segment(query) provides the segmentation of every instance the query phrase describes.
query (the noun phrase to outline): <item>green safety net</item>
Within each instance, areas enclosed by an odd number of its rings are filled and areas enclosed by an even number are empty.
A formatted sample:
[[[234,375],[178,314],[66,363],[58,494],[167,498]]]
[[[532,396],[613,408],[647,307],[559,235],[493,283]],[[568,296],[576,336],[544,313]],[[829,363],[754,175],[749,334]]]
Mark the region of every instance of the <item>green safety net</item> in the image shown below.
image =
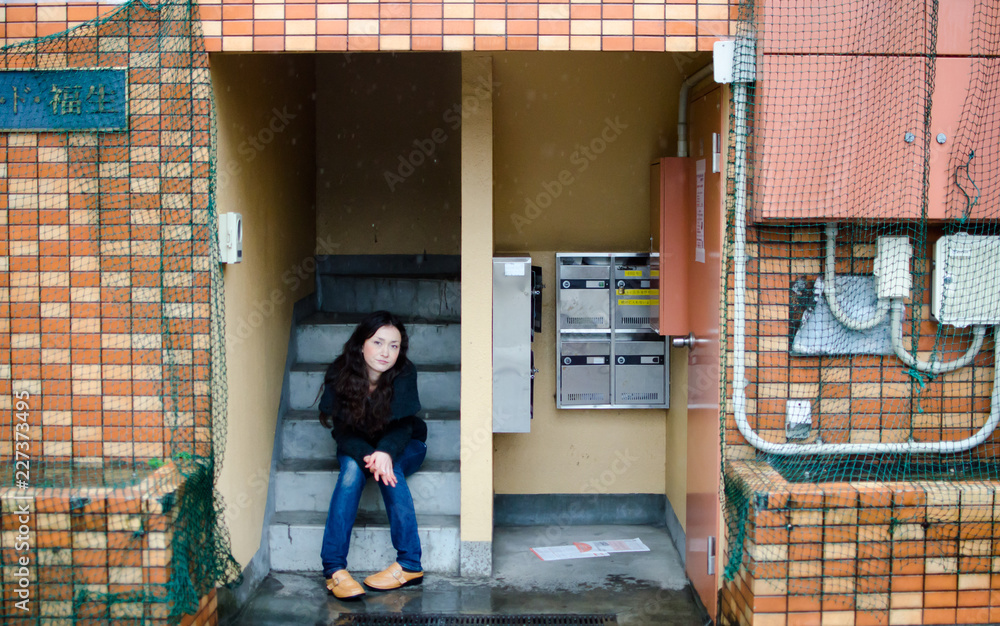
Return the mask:
[[[909,0],[888,3],[839,0],[753,0],[741,2],[736,29],[728,162],[725,333],[734,342],[724,355],[723,494],[727,532],[726,581],[744,576],[777,580],[770,593],[840,599],[822,610],[884,610],[889,606],[889,578],[904,564],[919,564],[919,572],[988,573],[997,571],[991,540],[1000,439],[992,430],[1000,413],[994,350],[1000,307],[1000,1],[982,0],[967,3]],[[972,524],[986,524],[977,536],[965,533]]]
[[[216,488],[226,433],[226,384],[222,282],[215,235],[213,115],[208,64],[195,3],[190,0],[131,1],[68,31],[0,48],[0,281],[0,398],[5,414],[0,420],[2,532],[0,536],[0,622],[7,624],[167,624],[195,614],[217,586],[240,576],[222,520],[223,504]]]

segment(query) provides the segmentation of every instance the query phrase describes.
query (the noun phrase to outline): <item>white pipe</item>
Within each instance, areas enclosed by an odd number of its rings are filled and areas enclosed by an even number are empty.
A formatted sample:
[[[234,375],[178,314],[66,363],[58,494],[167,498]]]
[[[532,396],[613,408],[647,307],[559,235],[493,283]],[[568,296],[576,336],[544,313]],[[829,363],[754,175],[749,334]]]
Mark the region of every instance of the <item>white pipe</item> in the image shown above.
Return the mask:
[[[679,96],[678,117],[678,126],[677,130],[678,136],[677,157],[688,157],[687,132],[687,119],[688,97],[691,88],[700,82],[713,72],[713,64],[710,63],[685,79],[682,83]]]
[[[736,420],[739,431],[754,448],[764,452],[785,455],[874,454],[957,453],[969,450],[983,443],[993,432],[1000,421],[1000,367],[995,367],[994,384],[991,399],[991,411],[988,419],[974,436],[958,441],[944,441],[922,442],[909,441],[901,443],[825,443],[803,444],[777,443],[768,441],[759,436],[747,423],[745,411],[736,414]],[[1000,341],[997,341],[994,353],[995,363],[1000,362]]]
[[[981,444],[993,433],[1000,421],[1000,337],[994,337],[994,381],[991,398],[990,416],[976,434],[961,441],[908,442],[900,443],[823,443],[801,444],[771,442],[761,438],[748,423],[746,411],[745,343],[746,312],[745,307],[746,285],[746,244],[747,192],[748,185],[746,128],[748,103],[747,87],[746,83],[733,83],[734,129],[734,241],[733,246],[734,268],[734,313],[733,402],[734,416],[739,432],[751,446],[763,452],[782,455],[891,454],[935,453],[955,453],[969,450]]]
[[[734,147],[735,151],[734,174],[735,197],[734,216],[734,326],[733,330],[734,342],[733,393],[734,414],[740,431],[754,447],[759,447],[752,442],[751,437],[760,439],[747,422],[746,412],[745,343],[746,312],[745,307],[746,279],[746,222],[748,206],[747,195],[748,184],[747,163],[747,143],[748,87],[746,83],[738,82],[732,85],[734,97]]]
[[[883,321],[888,313],[890,304],[888,299],[879,298],[876,312],[870,319],[862,321],[855,320],[845,311],[841,307],[837,298],[836,285],[836,257],[835,246],[837,230],[837,222],[832,222],[826,225],[826,248],[825,275],[823,289],[824,294],[833,315],[839,322],[850,330],[863,331],[873,328]]]
[[[973,341],[966,353],[961,357],[955,360],[946,362],[936,361],[927,362],[918,360],[907,352],[902,345],[902,314],[903,304],[901,300],[893,300],[890,325],[891,341],[892,347],[898,358],[908,366],[918,371],[935,375],[950,372],[965,367],[970,364],[981,349],[984,341],[986,330],[985,326],[973,326]]]

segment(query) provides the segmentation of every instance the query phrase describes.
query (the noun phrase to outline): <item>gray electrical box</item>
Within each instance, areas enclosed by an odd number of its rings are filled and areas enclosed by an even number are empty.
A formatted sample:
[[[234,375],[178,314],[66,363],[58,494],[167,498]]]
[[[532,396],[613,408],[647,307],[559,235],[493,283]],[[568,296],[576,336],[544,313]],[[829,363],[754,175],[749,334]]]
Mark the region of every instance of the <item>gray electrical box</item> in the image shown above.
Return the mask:
[[[669,408],[669,353],[664,339],[652,329],[651,319],[659,304],[658,282],[651,276],[650,255],[639,253],[602,253],[578,254],[558,253],[556,257],[557,301],[557,408]]]
[[[512,433],[529,432],[532,412],[531,384],[532,380],[532,284],[531,259],[526,257],[508,258],[493,258],[493,432]]]

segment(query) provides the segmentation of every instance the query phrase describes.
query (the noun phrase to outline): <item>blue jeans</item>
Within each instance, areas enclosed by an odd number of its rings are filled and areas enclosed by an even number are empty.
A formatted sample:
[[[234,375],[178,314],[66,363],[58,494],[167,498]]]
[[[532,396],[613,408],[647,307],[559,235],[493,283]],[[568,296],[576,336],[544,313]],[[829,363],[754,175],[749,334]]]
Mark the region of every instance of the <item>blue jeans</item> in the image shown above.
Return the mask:
[[[424,442],[412,439],[392,465],[397,483],[395,487],[389,487],[381,482],[377,483],[384,501],[389,520],[392,545],[397,550],[397,562],[407,570],[421,571],[421,550],[413,501],[405,479],[419,468],[425,457],[427,448]],[[339,477],[331,499],[321,550],[321,556],[324,578],[339,570],[347,568],[347,558],[352,530],[356,517],[361,497],[368,475],[367,471],[352,457],[338,454],[340,466]]]

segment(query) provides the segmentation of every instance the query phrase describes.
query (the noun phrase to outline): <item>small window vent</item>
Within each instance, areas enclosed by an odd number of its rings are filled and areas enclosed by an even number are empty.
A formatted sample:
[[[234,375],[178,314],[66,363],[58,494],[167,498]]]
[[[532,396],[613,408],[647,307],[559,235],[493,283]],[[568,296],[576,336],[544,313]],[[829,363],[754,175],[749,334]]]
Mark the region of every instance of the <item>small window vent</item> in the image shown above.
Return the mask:
[[[644,317],[631,316],[621,317],[621,323],[629,325],[650,325],[650,319],[648,316]]]
[[[587,326],[604,326],[608,323],[607,318],[599,317],[579,317],[567,316],[565,319],[567,324]]]
[[[660,400],[660,394],[657,392],[626,392],[622,394],[622,399],[626,401],[639,401]]]
[[[600,393],[568,393],[566,395],[567,401],[574,402],[588,401],[593,402],[607,402],[607,398],[606,394]]]

